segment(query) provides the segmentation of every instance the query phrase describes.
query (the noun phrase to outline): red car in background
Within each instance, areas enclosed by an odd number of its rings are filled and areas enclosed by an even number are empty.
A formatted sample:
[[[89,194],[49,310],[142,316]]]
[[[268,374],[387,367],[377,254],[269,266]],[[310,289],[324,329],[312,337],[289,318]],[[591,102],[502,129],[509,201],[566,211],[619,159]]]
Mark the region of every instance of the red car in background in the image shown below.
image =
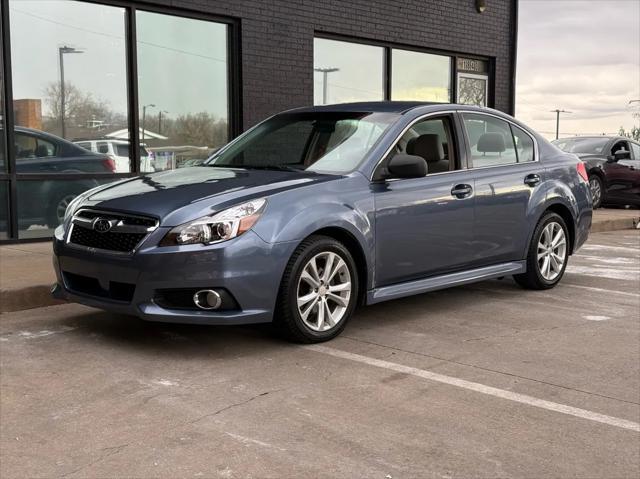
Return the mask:
[[[640,143],[624,137],[595,136],[597,137],[582,137],[562,138],[551,142],[565,152],[575,153],[585,163],[589,178],[589,183],[593,199],[593,209],[597,208],[603,205],[632,205],[640,208]]]

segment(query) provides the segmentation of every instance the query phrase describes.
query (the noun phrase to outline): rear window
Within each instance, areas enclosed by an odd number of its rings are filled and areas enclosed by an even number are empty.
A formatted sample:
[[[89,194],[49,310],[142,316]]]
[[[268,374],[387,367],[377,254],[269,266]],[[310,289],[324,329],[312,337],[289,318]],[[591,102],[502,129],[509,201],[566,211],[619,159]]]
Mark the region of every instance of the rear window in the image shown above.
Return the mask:
[[[593,154],[602,154],[609,140],[608,138],[573,138],[569,139],[554,140],[553,144],[562,150],[570,153]]]

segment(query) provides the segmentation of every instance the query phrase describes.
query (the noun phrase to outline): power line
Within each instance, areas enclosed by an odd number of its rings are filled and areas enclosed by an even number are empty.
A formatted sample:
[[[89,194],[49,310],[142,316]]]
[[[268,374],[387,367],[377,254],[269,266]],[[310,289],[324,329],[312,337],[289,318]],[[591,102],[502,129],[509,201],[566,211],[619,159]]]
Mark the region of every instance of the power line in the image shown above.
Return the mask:
[[[73,25],[43,17],[37,15],[29,12],[23,11],[19,9],[11,8],[12,11],[38,19],[50,23],[84,32],[115,39],[124,40],[124,36],[117,35],[104,32],[101,32]],[[137,39],[137,43],[146,45],[178,53],[189,55],[219,62],[226,63],[226,60],[196,53],[167,46],[141,40]]]

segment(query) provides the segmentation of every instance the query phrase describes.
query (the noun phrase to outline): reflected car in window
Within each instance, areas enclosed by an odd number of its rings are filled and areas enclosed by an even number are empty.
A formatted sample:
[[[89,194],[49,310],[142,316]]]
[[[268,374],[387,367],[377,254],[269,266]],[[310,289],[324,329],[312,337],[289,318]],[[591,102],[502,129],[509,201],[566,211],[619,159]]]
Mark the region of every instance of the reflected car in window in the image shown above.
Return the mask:
[[[145,175],[96,188],[80,196],[68,207],[63,224],[54,231],[54,262],[57,278],[53,296],[112,311],[136,315],[146,320],[220,325],[271,322],[291,339],[303,342],[325,341],[339,335],[359,304],[370,304],[485,279],[512,276],[523,288],[550,289],[560,282],[570,257],[587,239],[592,218],[591,199],[584,163],[572,154],[564,153],[515,119],[488,108],[406,102],[370,102],[297,109],[268,118],[215,153],[202,165]]]
[[[640,206],[640,143],[625,137],[618,137],[598,136],[596,137],[575,137],[558,139],[552,143],[562,150],[575,154],[585,163],[589,177],[589,182],[592,194],[594,209],[604,205],[627,205]]]
[[[17,173],[36,174],[67,174],[102,173],[109,174],[115,172],[114,160],[106,155],[92,153],[68,141],[51,134],[38,130],[16,126],[14,132],[14,148],[16,159],[16,169]],[[62,222],[66,207],[74,198],[85,191],[98,185],[98,181],[89,179],[73,181],[73,187],[62,181],[52,180],[24,180],[18,190],[18,200],[21,226],[27,227],[34,224],[45,225],[54,228]]]
[[[127,173],[131,171],[130,146],[129,141],[110,138],[94,138],[92,139],[75,139],[74,143],[83,148],[90,151],[106,155],[114,161],[116,173]],[[145,145],[141,145],[139,149],[140,163],[141,161],[140,171],[145,172],[154,172],[149,153],[146,149]]]

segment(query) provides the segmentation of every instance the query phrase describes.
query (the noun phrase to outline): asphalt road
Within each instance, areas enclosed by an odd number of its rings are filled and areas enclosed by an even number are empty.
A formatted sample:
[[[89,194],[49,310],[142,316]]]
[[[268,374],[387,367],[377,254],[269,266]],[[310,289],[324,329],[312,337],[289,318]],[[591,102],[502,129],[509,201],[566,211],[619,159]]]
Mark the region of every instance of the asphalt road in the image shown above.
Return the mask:
[[[0,322],[1,395],[0,400],[0,475],[3,479],[33,477],[107,478],[120,477],[320,478],[325,477],[407,478],[421,477],[636,478],[640,473],[640,231],[593,234],[588,244],[572,260],[561,286],[546,292],[523,291],[507,278],[362,308],[341,337],[320,347],[292,345],[273,338],[261,327],[225,328],[152,324],[75,305],[65,305],[1,315]]]

